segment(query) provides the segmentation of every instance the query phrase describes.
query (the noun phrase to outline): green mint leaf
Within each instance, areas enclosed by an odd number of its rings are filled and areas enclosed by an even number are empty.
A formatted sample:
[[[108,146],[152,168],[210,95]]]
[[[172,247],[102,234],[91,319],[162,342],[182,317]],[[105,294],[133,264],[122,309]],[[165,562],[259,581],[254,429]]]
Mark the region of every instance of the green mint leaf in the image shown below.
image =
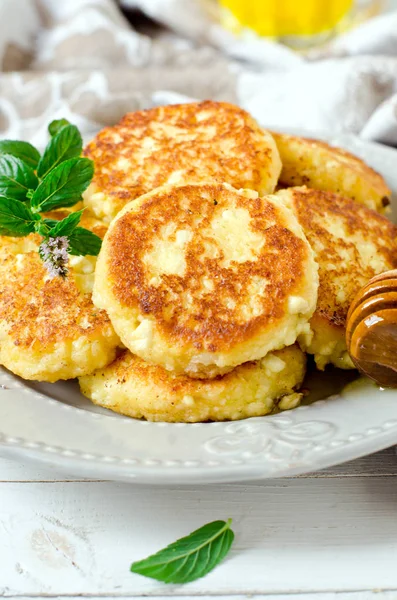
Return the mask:
[[[182,538],[151,556],[145,559],[132,564],[131,571],[166,583],[182,584],[193,581],[206,575],[226,556],[234,540],[234,533],[230,528],[231,520],[226,521],[216,521],[208,524],[195,531],[186,537]]]
[[[0,195],[6,196],[10,198],[14,198],[25,202],[29,189],[35,189],[38,184],[38,180],[32,168],[27,165],[20,159],[10,155],[11,154],[5,154],[0,157]]]
[[[47,238],[50,230],[50,227],[44,222],[45,221],[41,219],[35,222],[35,232],[42,236],[43,237]]]
[[[33,214],[27,206],[22,202],[18,200],[5,197],[0,197],[0,227],[1,235],[7,235],[20,236],[27,235],[35,230],[35,223],[40,217]]]
[[[45,218],[47,219],[42,219],[42,222],[50,229],[56,226],[59,222],[59,220],[53,219],[49,219]]]
[[[86,255],[97,256],[101,248],[102,242],[101,238],[87,229],[80,227],[76,227],[73,232],[73,233],[68,236],[69,244],[69,254],[85,256]]]
[[[15,140],[0,140],[0,155],[9,154],[21,160],[26,164],[35,170],[40,159],[40,154],[36,148],[28,142]]]
[[[48,211],[59,208],[72,206],[79,201],[82,193],[89,185],[92,179],[94,172],[93,162],[89,159],[85,158],[72,158],[63,162],[54,168],[42,181],[35,191],[31,199],[31,207],[34,212],[41,212]]]
[[[67,236],[71,235],[78,225],[81,219],[84,209],[70,214],[62,220],[57,222],[56,225],[51,228],[48,235],[51,237]]]
[[[13,232],[7,229],[0,227],[0,236],[13,237],[25,237],[26,234]]]
[[[49,132],[51,136],[55,136],[62,128],[70,124],[70,122],[66,119],[57,119],[59,120],[54,120],[49,124],[48,129]]]
[[[71,158],[80,156],[83,144],[82,138],[78,129],[75,125],[67,125],[62,128],[52,138],[48,144],[38,164],[37,173],[39,177],[44,178],[47,174],[50,171],[59,164],[64,161]]]

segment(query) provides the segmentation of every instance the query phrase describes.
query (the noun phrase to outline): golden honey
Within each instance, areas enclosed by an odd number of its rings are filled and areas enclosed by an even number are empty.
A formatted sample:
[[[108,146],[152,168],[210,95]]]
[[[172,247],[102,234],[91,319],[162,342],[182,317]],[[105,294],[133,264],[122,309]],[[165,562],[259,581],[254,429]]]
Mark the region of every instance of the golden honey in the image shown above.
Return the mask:
[[[314,0],[269,0],[220,0],[221,6],[228,10],[225,14],[226,24],[234,28],[237,24],[252,29],[258,34],[263,36],[314,35],[334,28],[350,11],[353,5],[353,0],[333,0],[326,2]],[[233,20],[237,21],[233,27]]]

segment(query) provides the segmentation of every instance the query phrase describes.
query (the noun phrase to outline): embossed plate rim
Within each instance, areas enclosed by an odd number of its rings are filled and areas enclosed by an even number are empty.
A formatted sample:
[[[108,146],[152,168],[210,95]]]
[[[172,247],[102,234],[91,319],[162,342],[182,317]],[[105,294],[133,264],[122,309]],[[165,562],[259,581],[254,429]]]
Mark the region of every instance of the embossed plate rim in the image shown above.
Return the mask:
[[[104,412],[100,413],[65,404],[32,389],[21,380],[0,369],[0,455],[42,463],[72,475],[152,484],[217,483],[299,475],[357,458],[362,455],[380,450],[397,442],[397,391],[380,391],[367,382],[357,384],[326,400],[277,415],[234,422],[202,424],[169,424],[140,422]],[[397,154],[396,150],[363,141],[351,135],[328,137],[299,130],[299,134],[326,139],[360,155],[386,176],[396,196],[397,190],[397,175],[394,170]]]

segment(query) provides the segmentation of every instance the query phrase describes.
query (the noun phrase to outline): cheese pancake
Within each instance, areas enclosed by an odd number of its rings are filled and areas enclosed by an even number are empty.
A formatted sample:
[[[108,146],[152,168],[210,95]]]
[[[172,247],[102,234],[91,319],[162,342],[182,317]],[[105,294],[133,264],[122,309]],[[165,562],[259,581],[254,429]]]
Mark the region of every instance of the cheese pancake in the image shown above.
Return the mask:
[[[335,192],[367,206],[372,209],[382,213],[390,203],[391,191],[382,176],[367,165],[364,161],[350,153],[318,140],[304,138],[278,133],[273,133],[282,161],[282,169],[279,182],[279,187],[288,187],[306,185],[310,188]]]
[[[196,422],[234,420],[269,414],[274,408],[285,409],[296,407],[300,402],[302,395],[294,391],[302,384],[305,373],[305,354],[295,345],[269,354],[259,361],[247,363],[237,367],[226,375],[209,380],[195,380],[184,375],[178,376],[158,366],[149,364],[126,351],[109,366],[79,379],[81,391],[97,405],[134,418],[142,418],[152,421],[181,422]]]
[[[304,347],[308,352],[314,354],[317,365],[321,370],[329,362],[340,368],[354,368],[347,351],[345,339],[346,318],[350,304],[357,291],[374,276],[386,270],[397,268],[397,228],[384,217],[362,205],[358,205],[353,201],[335,194],[301,187],[279,191],[277,195],[294,213],[302,227],[313,250],[319,266],[319,274],[320,282],[317,308],[311,320],[311,327],[314,333],[313,339]]]
[[[262,194],[273,192],[280,173],[281,165],[276,145],[270,133],[262,130],[247,112],[231,104],[207,101],[203,102],[165,106],[127,114],[117,125],[103,129],[86,148],[84,154],[95,162],[95,175],[92,183],[84,195],[85,204],[99,217],[109,222],[126,203],[158,187],[167,184],[214,182],[219,183],[226,182],[237,188],[251,188]]]
[[[130,351],[149,362],[160,365],[169,370],[200,378],[210,378],[226,372],[242,363],[261,358],[271,351],[293,343],[300,334],[308,331],[308,322],[316,306],[318,281],[317,267],[310,247],[296,219],[277,198],[259,198],[255,191],[237,190],[226,184],[198,185],[164,186],[128,204],[112,223],[106,235],[97,263],[93,298],[96,305],[106,310],[121,340]]]
[[[105,366],[114,359],[119,340],[105,312],[94,307],[91,299],[96,257],[88,256],[70,256],[68,277],[64,279],[57,277],[50,279],[37,251],[42,238],[35,234],[20,238],[0,237],[0,364],[23,378],[52,382],[62,379],[67,379],[86,374]],[[83,215],[81,225],[93,231],[98,235],[104,235],[106,228],[94,218]],[[64,215],[60,210],[48,216],[61,219]]]

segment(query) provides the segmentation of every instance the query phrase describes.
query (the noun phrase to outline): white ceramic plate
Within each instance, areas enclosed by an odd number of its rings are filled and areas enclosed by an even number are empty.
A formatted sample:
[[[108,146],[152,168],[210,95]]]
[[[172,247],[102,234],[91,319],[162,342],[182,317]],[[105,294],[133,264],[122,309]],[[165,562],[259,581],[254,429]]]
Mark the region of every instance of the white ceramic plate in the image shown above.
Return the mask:
[[[74,475],[154,484],[201,483],[249,480],[301,474],[353,459],[397,443],[397,391],[381,390],[367,380],[352,381],[354,373],[335,370],[310,375],[307,385],[311,390],[309,404],[281,414],[235,422],[200,424],[172,424],[143,422],[125,418],[94,406],[80,394],[76,382],[49,384],[26,382],[0,369],[0,453],[48,464]],[[359,155],[385,176],[394,193],[394,207],[397,208],[397,150],[361,141],[353,136],[340,136],[329,141]]]

